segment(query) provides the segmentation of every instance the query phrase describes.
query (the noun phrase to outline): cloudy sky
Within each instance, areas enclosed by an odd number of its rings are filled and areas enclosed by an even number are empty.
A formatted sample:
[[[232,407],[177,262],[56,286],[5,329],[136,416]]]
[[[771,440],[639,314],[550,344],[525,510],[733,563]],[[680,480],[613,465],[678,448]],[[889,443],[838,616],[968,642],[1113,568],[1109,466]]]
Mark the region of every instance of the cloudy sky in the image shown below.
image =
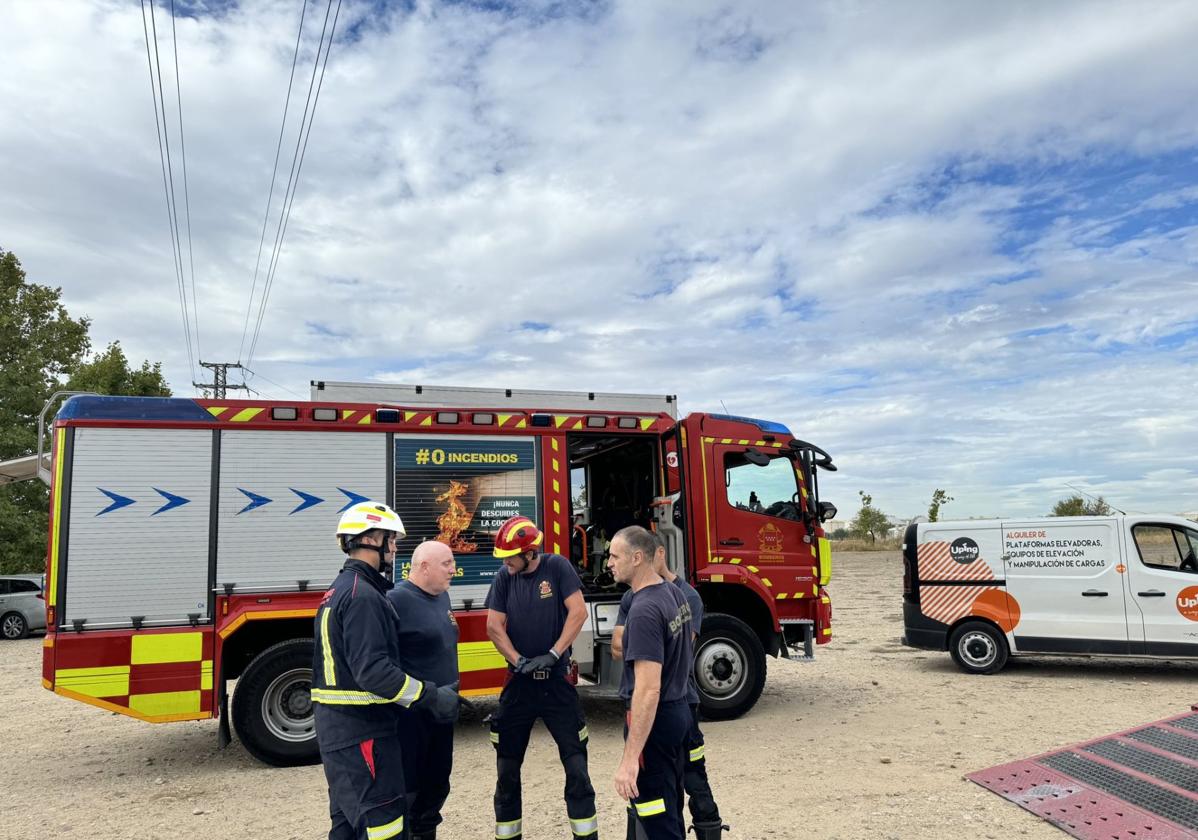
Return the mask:
[[[568,0],[332,4],[337,27],[269,296],[261,309],[275,233],[328,2],[308,2],[259,273],[254,275],[300,20],[302,0],[175,2],[192,252],[188,257],[169,4],[158,0],[156,18],[189,310],[194,358],[248,362],[265,396],[306,395],[310,379],[678,393],[683,410],[721,410],[777,420],[833,453],[842,470],[824,482],[824,495],[851,514],[861,489],[894,516],[921,514],[937,486],[955,497],[945,516],[1044,514],[1075,485],[1132,511],[1198,511],[1198,381],[1198,4],[1191,2],[572,2]],[[137,0],[17,1],[0,5],[0,247],[16,252],[33,281],[62,287],[71,314],[90,316],[96,346],[119,339],[134,360],[160,360],[176,394],[195,394],[167,213],[141,6]]]

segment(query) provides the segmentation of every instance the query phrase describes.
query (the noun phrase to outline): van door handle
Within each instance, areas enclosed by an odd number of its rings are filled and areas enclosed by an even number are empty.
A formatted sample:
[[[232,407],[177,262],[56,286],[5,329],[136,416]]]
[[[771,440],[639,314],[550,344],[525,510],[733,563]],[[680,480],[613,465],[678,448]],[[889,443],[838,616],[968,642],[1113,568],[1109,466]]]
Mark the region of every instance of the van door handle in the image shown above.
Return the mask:
[[[1135,593],[1140,597],[1163,597],[1167,594],[1165,592],[1158,590],[1148,590],[1150,591],[1139,592]]]
[[[1086,591],[1082,592],[1083,597],[1107,597],[1109,592],[1091,589]]]
[[[738,538],[729,538],[731,539],[719,540],[720,545],[727,546],[743,546],[744,542]]]

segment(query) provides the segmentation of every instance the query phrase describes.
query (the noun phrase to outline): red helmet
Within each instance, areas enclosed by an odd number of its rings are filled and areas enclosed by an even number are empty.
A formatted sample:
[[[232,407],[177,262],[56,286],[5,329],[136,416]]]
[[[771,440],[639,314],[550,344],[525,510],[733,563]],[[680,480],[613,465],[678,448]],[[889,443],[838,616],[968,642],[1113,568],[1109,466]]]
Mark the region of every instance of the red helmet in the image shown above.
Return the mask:
[[[513,516],[504,522],[500,527],[496,535],[493,556],[500,559],[514,556],[539,546],[543,539],[543,534],[529,518],[524,516]]]

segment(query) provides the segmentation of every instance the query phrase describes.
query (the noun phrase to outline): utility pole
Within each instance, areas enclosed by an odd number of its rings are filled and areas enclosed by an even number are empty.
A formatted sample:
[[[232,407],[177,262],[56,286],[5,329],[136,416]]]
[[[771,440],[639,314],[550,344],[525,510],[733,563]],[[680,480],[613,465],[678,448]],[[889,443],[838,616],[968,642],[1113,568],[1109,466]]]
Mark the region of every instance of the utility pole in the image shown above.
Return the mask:
[[[225,399],[227,389],[241,389],[249,391],[248,385],[240,384],[227,385],[227,373],[229,368],[240,369],[244,367],[239,363],[210,363],[200,360],[200,366],[213,370],[213,383],[203,383],[193,382],[193,386],[206,390],[212,389],[214,399]]]

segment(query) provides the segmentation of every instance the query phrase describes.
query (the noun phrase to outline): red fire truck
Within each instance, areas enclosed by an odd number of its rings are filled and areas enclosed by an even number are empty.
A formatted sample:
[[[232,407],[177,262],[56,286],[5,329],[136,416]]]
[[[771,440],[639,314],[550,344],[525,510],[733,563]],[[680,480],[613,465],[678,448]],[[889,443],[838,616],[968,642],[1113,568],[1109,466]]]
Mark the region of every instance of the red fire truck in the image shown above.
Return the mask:
[[[317,383],[311,402],[71,396],[53,422],[43,685],[59,695],[151,722],[218,718],[222,746],[230,741],[230,721],[249,752],[267,763],[286,766],[317,760],[310,696],[312,616],[343,561],[332,536],[339,510],[363,499],[383,499],[400,513],[408,530],[396,563],[398,575],[421,539],[440,539],[454,548],[459,572],[450,592],[460,632],[461,691],[467,696],[498,693],[506,665],[486,636],[484,598],[497,564],[489,550],[499,523],[515,514],[530,515],[546,530],[546,550],[571,558],[583,581],[590,618],[574,647],[581,685],[599,693],[616,691],[609,641],[620,593],[605,565],[607,543],[620,527],[637,523],[656,529],[668,545],[670,564],[698,588],[707,608],[694,667],[708,718],[738,717],[754,705],[765,683],[765,655],[806,658],[831,638],[830,556],[821,523],[836,511],[818,498],[817,471],[835,469],[825,451],[793,437],[784,425],[742,417],[697,413],[678,420],[673,397]]]

